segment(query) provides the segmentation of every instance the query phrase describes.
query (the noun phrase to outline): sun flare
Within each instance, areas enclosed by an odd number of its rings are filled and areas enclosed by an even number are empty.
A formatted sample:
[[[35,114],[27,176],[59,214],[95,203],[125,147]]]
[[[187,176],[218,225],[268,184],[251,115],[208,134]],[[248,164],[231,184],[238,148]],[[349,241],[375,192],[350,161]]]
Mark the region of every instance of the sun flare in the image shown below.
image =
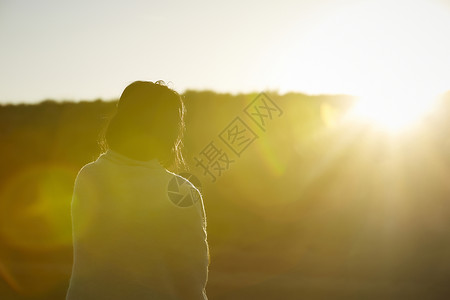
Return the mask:
[[[391,133],[396,133],[401,132],[410,128],[416,124],[431,111],[435,102],[432,97],[414,94],[407,94],[403,89],[402,93],[397,93],[393,91],[375,94],[368,96],[363,96],[359,97],[358,101],[351,110],[349,115],[352,120],[356,120],[367,123],[382,129]]]

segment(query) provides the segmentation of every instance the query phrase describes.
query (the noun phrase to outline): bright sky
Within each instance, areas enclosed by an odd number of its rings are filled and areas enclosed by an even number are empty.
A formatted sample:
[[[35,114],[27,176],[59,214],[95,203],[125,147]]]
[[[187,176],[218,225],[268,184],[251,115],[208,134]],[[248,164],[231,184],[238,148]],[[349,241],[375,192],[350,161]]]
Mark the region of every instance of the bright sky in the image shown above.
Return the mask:
[[[35,102],[46,98],[75,100],[118,97],[125,86],[135,80],[153,80],[162,79],[173,83],[172,87],[181,92],[187,89],[211,89],[222,92],[243,92],[273,89],[311,93],[345,93],[361,95],[408,91],[420,95],[441,93],[450,89],[450,3],[444,0],[376,0],[370,1],[344,0],[210,1],[82,0],[73,1],[63,0],[0,0],[0,102]]]

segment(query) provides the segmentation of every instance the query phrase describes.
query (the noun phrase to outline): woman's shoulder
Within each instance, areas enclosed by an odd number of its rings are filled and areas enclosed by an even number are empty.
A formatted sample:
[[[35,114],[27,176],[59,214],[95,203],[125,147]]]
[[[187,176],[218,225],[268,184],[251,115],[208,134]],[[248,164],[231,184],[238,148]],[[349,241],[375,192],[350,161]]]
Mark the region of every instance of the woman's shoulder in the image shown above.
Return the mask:
[[[81,167],[77,175],[77,177],[81,177],[88,176],[96,171],[97,168],[98,170],[99,165],[98,160],[96,160],[88,163]]]
[[[167,195],[170,200],[174,206],[178,208],[177,211],[184,211],[186,210],[193,211],[200,216],[200,220],[202,221],[202,226],[205,231],[206,229],[206,216],[204,204],[202,194],[200,188],[199,182],[196,182],[196,178],[192,174],[186,173],[177,174],[167,171],[169,177],[167,187]],[[193,180],[195,183],[194,185]]]
[[[194,184],[196,178],[192,175],[188,173],[184,173],[178,174],[166,170],[167,175],[169,181],[168,190],[173,189],[178,189],[183,188],[188,191],[198,194],[199,197],[201,197],[201,192],[199,188],[199,184]]]
[[[168,173],[169,178],[174,178],[179,181],[189,185],[190,187],[195,188],[196,188],[194,184],[190,181],[187,179],[190,177],[185,175],[189,173],[182,173],[178,174],[170,171],[168,170],[166,170],[167,175]]]
[[[99,173],[97,172],[102,172],[103,169],[107,168],[108,162],[107,158],[106,160],[106,154],[108,153],[101,153],[96,159],[82,166],[77,175],[77,177],[79,177],[90,176]]]
[[[98,158],[82,166],[78,172],[76,178],[76,182],[80,181],[91,180],[96,177],[96,176],[104,167],[102,161],[102,156],[101,154]]]

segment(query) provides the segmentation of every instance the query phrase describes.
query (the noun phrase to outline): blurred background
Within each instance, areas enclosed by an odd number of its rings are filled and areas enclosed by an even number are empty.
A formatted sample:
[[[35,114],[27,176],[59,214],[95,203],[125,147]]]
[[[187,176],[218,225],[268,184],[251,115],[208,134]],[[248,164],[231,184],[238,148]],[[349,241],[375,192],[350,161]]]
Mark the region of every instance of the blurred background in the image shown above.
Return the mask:
[[[144,1],[18,1],[0,0],[0,299],[64,299],[72,264],[70,205],[73,183],[79,169],[100,155],[99,134],[112,114],[121,91],[134,80],[164,80],[183,95],[187,107],[185,149],[189,170],[173,170],[191,173],[200,180],[207,212],[211,260],[208,294],[211,299],[448,299],[450,270],[450,84],[450,3],[438,0],[390,1],[262,1],[258,2],[170,1],[155,3]],[[233,161],[224,171],[212,170],[214,179],[196,161],[212,143]],[[254,138],[245,149],[233,150],[222,135],[238,117]]]

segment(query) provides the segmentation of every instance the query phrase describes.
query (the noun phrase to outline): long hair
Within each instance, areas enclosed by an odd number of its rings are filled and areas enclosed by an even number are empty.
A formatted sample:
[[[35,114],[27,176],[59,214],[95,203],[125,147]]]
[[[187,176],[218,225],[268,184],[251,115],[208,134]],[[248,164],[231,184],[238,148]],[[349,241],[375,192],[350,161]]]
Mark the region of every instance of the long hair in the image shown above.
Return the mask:
[[[167,168],[172,166],[178,169],[187,168],[182,154],[183,142],[183,137],[185,129],[184,117],[186,109],[182,97],[175,91],[171,89],[162,81],[151,82],[147,81],[135,81],[125,88],[116,106],[116,111],[100,136],[100,143],[104,151],[111,149],[132,158],[140,160],[158,159],[161,164]]]

